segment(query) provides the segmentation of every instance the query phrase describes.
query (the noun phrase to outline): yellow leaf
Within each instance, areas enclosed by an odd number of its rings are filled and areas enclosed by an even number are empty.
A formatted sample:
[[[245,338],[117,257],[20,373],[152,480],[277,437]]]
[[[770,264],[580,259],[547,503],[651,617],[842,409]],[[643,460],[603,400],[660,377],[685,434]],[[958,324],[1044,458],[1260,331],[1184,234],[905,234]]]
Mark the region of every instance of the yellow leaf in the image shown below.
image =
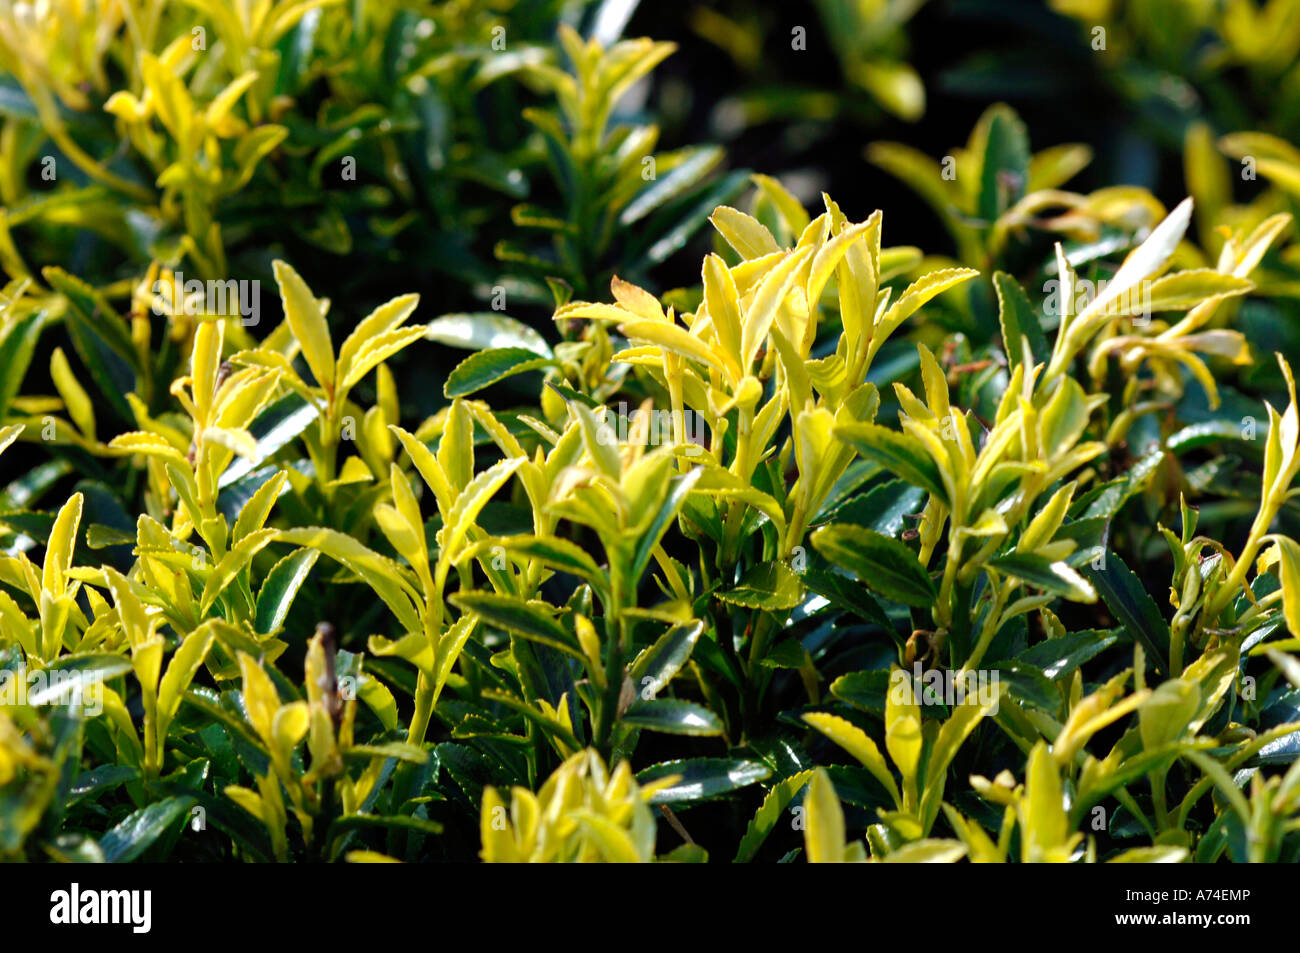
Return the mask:
[[[817,712],[804,714],[803,718],[806,722],[854,756],[889,791],[897,805],[901,807],[901,800],[895,780],[886,763],[884,757],[875,743],[865,732],[850,722],[835,715]]]
[[[272,508],[283,491],[287,478],[287,473],[281,470],[268,479],[249,499],[242,508],[236,521],[232,534],[233,543],[238,544],[245,536],[263,528]]]
[[[52,527],[47,544],[43,569],[42,588],[56,598],[64,594],[66,585],[65,574],[71,565],[84,499],[82,493],[75,493],[61,508]]]
[[[829,776],[823,768],[818,767],[813,774],[804,803],[805,813],[805,844],[808,863],[843,863],[845,843],[845,823],[842,808]]]
[[[218,597],[242,570],[247,567],[255,555],[276,538],[277,531],[272,529],[263,529],[245,536],[223,556],[219,563],[213,568],[205,583],[200,602],[200,611],[206,613]]]
[[[209,427],[202,431],[202,440],[206,443],[215,444],[256,463],[259,459],[258,446],[255,438],[247,430],[239,429],[230,429],[219,427]]]
[[[67,410],[70,417],[84,435],[92,441],[96,439],[96,424],[91,400],[74,375],[62,349],[56,347],[52,355],[50,369],[52,379]]]
[[[652,294],[637,286],[625,281],[617,276],[611,278],[611,291],[619,305],[639,318],[654,321],[666,321],[667,319],[658,301]]]
[[[372,481],[374,476],[362,458],[354,456],[346,459],[338,477],[329,484],[332,486],[341,486]]]
[[[766,340],[781,305],[793,285],[799,270],[812,254],[812,248],[805,248],[788,255],[768,272],[754,293],[743,319],[741,347],[741,369],[747,372],[760,348]]]
[[[393,299],[378,307],[358,323],[355,329],[344,341],[339,350],[337,375],[344,381],[343,387],[351,387],[346,381],[355,374],[354,384],[365,372],[355,372],[359,358],[368,345],[374,344],[379,337],[399,328],[413,312],[419,303],[419,294],[408,294]],[[425,328],[409,329],[416,332],[411,340],[422,335]],[[375,366],[380,360],[375,360],[369,367]]]
[[[26,427],[20,424],[0,427],[0,454],[13,443]]]
[[[275,716],[280,707],[280,701],[273,683],[258,661],[242,651],[237,654],[242,680],[242,695],[248,720],[259,736],[270,746],[274,744],[274,724]]]
[[[231,785],[224,788],[224,793],[241,808],[262,822],[267,823],[268,819],[265,814],[263,798],[255,792],[245,787]]]
[[[767,228],[750,216],[728,206],[719,206],[710,217],[710,221],[727,242],[745,259],[753,259],[781,250],[775,239]]]
[[[205,113],[208,124],[215,129],[223,126],[232,108],[239,99],[257,79],[259,74],[255,71],[251,70],[245,72],[231,82],[214,98],[207,108]]]
[[[1068,821],[1062,801],[1062,789],[1056,765],[1045,743],[1039,740],[1028,759],[1024,812],[1021,822],[1022,849],[1025,862],[1066,862],[1070,843],[1068,836]]]
[[[1284,616],[1288,630],[1294,635],[1300,636],[1300,545],[1288,537],[1277,535],[1269,537],[1274,543],[1279,558],[1280,570],[1279,574],[1283,592],[1283,604]]]
[[[772,204],[780,214],[793,234],[798,235],[803,232],[810,222],[809,216],[798,199],[785,188],[780,181],[767,175],[756,174],[750,177],[760,191]]]
[[[723,356],[738,374],[741,354],[741,319],[739,305],[739,294],[729,269],[719,256],[711,254],[705,258],[702,270],[702,281],[705,305]]]
[[[925,88],[919,76],[907,63],[862,60],[856,63],[856,68],[853,72],[856,79],[885,109],[908,122],[919,120],[925,111]]]
[[[127,454],[138,454],[157,457],[178,464],[186,465],[185,455],[174,447],[162,436],[140,431],[119,434],[110,441],[109,447]]]
[[[664,349],[701,362],[733,380],[735,375],[712,349],[701,340],[677,325],[656,321],[637,320],[623,323],[620,329],[629,339],[648,341]]]
[[[427,445],[405,430],[395,425],[390,425],[390,431],[396,435],[419,473],[433,492],[440,512],[445,514],[449,511],[454,502],[458,492],[452,485],[437,458]]]
[[[500,461],[476,476],[460,495],[446,516],[446,523],[438,535],[440,547],[440,562],[453,563],[479,513],[491,497],[525,461],[521,458],[512,458]]]
[[[900,298],[890,306],[878,322],[871,345],[873,354],[899,325],[937,295],[962,282],[979,274],[977,270],[966,268],[954,268],[930,272],[909,285]]]
[[[316,378],[318,385],[332,393],[335,383],[335,363],[329,329],[325,317],[324,309],[295,270],[285,262],[276,259],[272,265],[279,287],[287,322],[302,348],[303,356]]]

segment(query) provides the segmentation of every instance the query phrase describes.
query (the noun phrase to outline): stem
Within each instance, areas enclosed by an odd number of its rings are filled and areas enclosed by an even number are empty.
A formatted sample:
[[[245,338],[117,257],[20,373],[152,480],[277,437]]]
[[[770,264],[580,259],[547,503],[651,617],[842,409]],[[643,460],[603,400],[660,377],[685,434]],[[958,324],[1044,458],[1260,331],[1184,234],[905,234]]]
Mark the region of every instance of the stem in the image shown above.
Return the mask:
[[[612,752],[612,737],[617,718],[624,677],[624,646],[627,639],[627,620],[622,608],[625,603],[623,590],[625,583],[616,558],[611,554],[610,604],[606,620],[607,627],[604,665],[607,683],[604,699],[597,714],[595,738],[597,748],[608,762]],[[634,605],[635,598],[627,602]],[[608,630],[612,623],[613,631]]]
[[[768,612],[760,612],[754,623],[754,630],[751,640],[747,666],[745,667],[746,687],[743,699],[742,713],[745,735],[749,734],[760,709],[772,675],[772,670],[761,665],[761,661],[765,656],[773,634],[777,630],[777,618]]]
[[[616,617],[614,637],[607,636],[605,664],[607,685],[604,700],[599,710],[596,732],[596,740],[597,748],[608,763],[612,753],[612,736],[617,717],[623,682],[623,643],[625,635],[625,620],[621,614]]]
[[[1169,663],[1171,676],[1183,672],[1183,659],[1186,640],[1186,627],[1182,624],[1175,624],[1170,627],[1170,652]],[[1194,566],[1191,571],[1197,571]]]
[[[419,745],[423,744],[432,715],[434,698],[434,687],[423,673],[419,674],[415,698],[415,707],[408,732],[407,743]]]
[[[1300,722],[1293,722],[1279,725],[1259,735],[1227,759],[1223,765],[1226,771],[1233,771],[1243,763],[1253,757],[1267,745],[1276,739],[1300,730]],[[1179,806],[1177,819],[1179,829],[1185,829],[1191,811],[1199,799],[1213,787],[1214,781],[1210,776],[1204,775],[1186,794]]]
[[[960,664],[965,668],[969,664],[968,657],[972,624],[972,586],[958,582],[953,593],[954,606],[949,631],[949,667],[955,667]]]
[[[1148,776],[1151,786],[1157,825],[1161,833],[1169,828],[1169,814],[1166,795],[1165,775],[1164,771],[1151,771]]]
[[[1281,504],[1266,499],[1253,521],[1248,539],[1229,576],[1216,592],[1213,598],[1207,603],[1203,617],[1210,621],[1216,620],[1234,597],[1237,590],[1244,587],[1245,578],[1263,542],[1263,539]]]
[[[1014,586],[1008,581],[1001,584],[998,588],[992,604],[981,628],[977,642],[962,668],[961,674],[978,666],[1000,627],[1001,615]]]
[[[440,559],[435,569],[433,590],[424,611],[425,635],[433,655],[433,666],[436,673],[440,662],[438,655],[438,634],[442,630],[445,586],[449,567],[447,563]],[[423,744],[436,701],[435,692],[436,687],[422,671],[418,677],[415,699],[415,707],[408,732],[408,743]]]
[[[955,525],[950,536],[949,550],[947,554],[940,589],[939,599],[936,605],[936,620],[940,625],[949,626],[953,625],[952,607],[951,603],[953,586],[955,582],[961,557],[962,541],[956,536]]]
[[[739,412],[736,455],[732,467],[732,472],[744,482],[749,483],[752,476],[749,460],[751,448],[753,415],[751,410],[742,407]],[[722,566],[733,565],[737,560],[739,545],[739,524],[748,505],[734,500],[729,503],[725,520],[724,545],[720,555]]]

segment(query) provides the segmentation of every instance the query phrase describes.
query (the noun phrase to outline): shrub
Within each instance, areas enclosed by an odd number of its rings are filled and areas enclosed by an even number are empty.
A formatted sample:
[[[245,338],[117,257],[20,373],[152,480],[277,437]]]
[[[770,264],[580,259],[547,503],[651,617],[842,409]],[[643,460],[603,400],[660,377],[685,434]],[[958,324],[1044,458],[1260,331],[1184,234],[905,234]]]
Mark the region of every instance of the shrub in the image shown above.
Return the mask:
[[[194,62],[187,19],[162,13],[147,41],[135,30],[73,31],[88,55],[64,62],[54,45],[0,43],[34,114],[8,123],[0,147],[51,140],[90,178],[4,220],[41,238],[25,255],[2,240],[0,450],[17,470],[0,514],[0,858],[36,860],[928,861],[1295,861],[1300,847],[1300,552],[1291,511],[1300,456],[1300,409],[1288,360],[1242,331],[1282,325],[1293,286],[1293,158],[1284,140],[1191,127],[1184,146],[1191,196],[1171,208],[1137,185],[1067,191],[1091,155],[1081,144],[1032,149],[1026,124],[1005,104],[988,108],[948,168],[899,143],[876,142],[868,158],[918,191],[946,226],[955,256],[884,244],[884,212],[857,220],[827,195],[811,210],[775,177],[724,172],[716,147],[657,154],[655,176],[640,174],[659,133],[615,108],[671,49],[647,39],[602,45],[556,27],[568,70],[542,41],[492,60],[492,8],[445,5],[432,34],[409,9],[354,13],[330,4],[268,6],[259,25],[207,3],[222,54]],[[247,303],[230,261],[298,251],[289,207],[349,220],[365,190],[336,194],[312,184],[342,146],[304,133],[309,90],[330,89],[320,128],[366,144],[367,173],[400,195],[407,110],[447,109],[468,150],[447,144],[439,176],[540,168],[540,157],[488,149],[472,133],[476,100],[508,72],[519,80],[554,176],[553,203],[474,206],[440,178],[448,205],[409,198],[410,227],[437,231],[509,216],[497,249],[529,301],[551,296],[553,330],[495,312],[426,315],[416,290],[385,273],[382,305],[362,306],[279,257],[268,263],[283,320],[266,328],[216,296]],[[654,273],[706,217],[715,234],[695,286],[657,293]],[[75,275],[59,232],[96,220],[121,262]],[[472,352],[447,374],[440,406],[426,413],[428,339]],[[1234,204],[1226,172],[1245,149],[1271,185],[1249,204]],[[134,176],[100,159],[110,128],[124,130]],[[119,227],[144,216],[173,242],[141,245]],[[97,95],[110,106],[93,133],[68,119]],[[270,240],[249,230],[259,201],[283,220]],[[379,222],[355,252],[377,262],[389,253]],[[559,13],[542,4],[535,36],[548,36]],[[212,282],[199,294],[181,280],[184,266]]]

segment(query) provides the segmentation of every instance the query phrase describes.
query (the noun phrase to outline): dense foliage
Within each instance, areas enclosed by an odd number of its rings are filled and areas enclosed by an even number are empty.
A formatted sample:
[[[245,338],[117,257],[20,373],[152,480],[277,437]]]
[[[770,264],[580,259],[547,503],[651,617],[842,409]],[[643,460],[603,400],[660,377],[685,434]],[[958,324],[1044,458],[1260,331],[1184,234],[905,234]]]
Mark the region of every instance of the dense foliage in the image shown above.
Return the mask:
[[[1107,56],[1097,74],[1168,156],[1183,182],[1080,187],[1100,144],[1040,142],[1010,104],[990,104],[944,154],[885,138],[928,115],[924,71],[907,60],[925,20],[918,3],[816,3],[805,23],[724,8],[689,14],[693,36],[728,52],[740,85],[716,94],[740,143],[757,127],[813,121],[882,131],[847,163],[898,183],[859,210],[793,176],[749,173],[706,135],[661,149],[656,107],[694,135],[653,77],[673,62],[674,42],[621,38],[635,3],[437,2],[50,0],[0,9],[0,468],[0,858],[22,860],[947,861],[1294,861],[1300,858],[1300,417],[1294,381],[1300,158],[1295,136],[1297,3],[1058,2],[1054,37]],[[765,83],[760,50],[776,42],[798,53],[828,42],[812,86],[785,99]],[[1154,76],[1174,76],[1206,97],[1173,117],[1141,92]],[[931,245],[890,244],[897,200],[903,228]],[[1185,7],[1184,32],[1159,29]]]

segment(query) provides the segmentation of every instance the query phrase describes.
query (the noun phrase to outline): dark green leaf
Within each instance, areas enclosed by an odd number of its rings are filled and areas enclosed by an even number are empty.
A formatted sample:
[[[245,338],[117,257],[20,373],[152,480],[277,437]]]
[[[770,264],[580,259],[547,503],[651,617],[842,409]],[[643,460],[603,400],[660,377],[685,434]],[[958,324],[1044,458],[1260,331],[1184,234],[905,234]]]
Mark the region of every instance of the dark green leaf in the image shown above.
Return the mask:
[[[931,606],[937,595],[933,582],[910,548],[904,543],[862,527],[849,524],[836,524],[817,531],[812,538],[813,545],[821,554],[839,566],[855,573],[863,584],[896,602],[921,607]]]
[[[676,699],[655,699],[635,703],[619,719],[624,723],[664,733],[697,736],[719,736],[723,730],[722,722],[712,711],[698,704]]]
[[[651,804],[671,804],[714,799],[762,780],[770,775],[770,769],[760,762],[740,759],[694,758],[660,763],[647,768],[637,774],[638,782],[642,784],[676,775],[677,780],[669,787],[654,794],[650,800]]]
[[[534,350],[516,347],[484,349],[463,360],[450,374],[444,386],[444,395],[449,398],[463,397],[508,377],[528,371],[538,370],[555,365],[554,359],[539,356]]]
[[[186,796],[174,796],[153,802],[130,815],[108,832],[99,842],[106,861],[110,863],[125,863],[136,859],[160,837],[177,824],[195,802],[194,798]]]
[[[999,271],[994,274],[994,283],[999,303],[999,314],[1005,350],[1011,370],[1022,363],[1024,358],[1022,337],[1028,338],[1033,361],[1037,363],[1046,363],[1051,353],[1039,319],[1022,287],[1015,279],[1003,272]]]
[[[255,617],[255,628],[258,633],[265,634],[273,633],[282,625],[297,594],[319,556],[318,550],[303,548],[278,561],[267,576],[258,592]]]
[[[1160,673],[1167,670],[1170,647],[1170,633],[1168,625],[1146,589],[1125,564],[1117,553],[1106,553],[1101,568],[1085,567],[1083,571],[1095,586],[1102,599],[1117,619],[1133,636],[1141,641],[1147,651],[1148,660]]]
[[[799,577],[780,561],[770,561],[755,565],[746,572],[734,589],[716,594],[720,600],[729,604],[768,611],[787,611],[800,603],[802,592]]]

